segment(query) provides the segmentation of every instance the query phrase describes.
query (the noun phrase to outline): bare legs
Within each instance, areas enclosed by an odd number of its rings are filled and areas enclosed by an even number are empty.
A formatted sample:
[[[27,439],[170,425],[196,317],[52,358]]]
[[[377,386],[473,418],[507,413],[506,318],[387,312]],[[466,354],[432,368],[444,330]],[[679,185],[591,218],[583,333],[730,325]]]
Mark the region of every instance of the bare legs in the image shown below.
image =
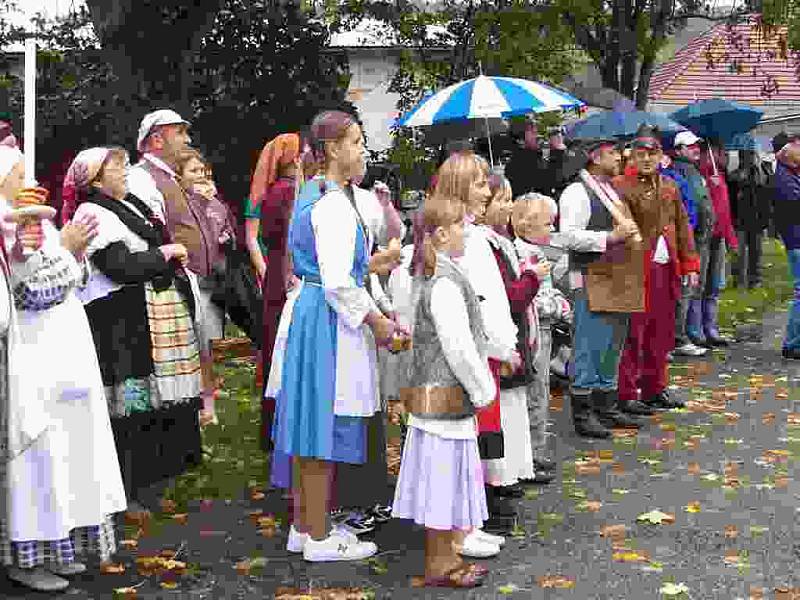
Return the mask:
[[[309,533],[312,539],[319,541],[325,539],[328,535],[328,526],[327,522],[329,497],[331,485],[331,477],[333,466],[330,462],[307,458],[295,457],[295,463],[299,471],[299,480],[295,494],[295,528],[302,533]]]

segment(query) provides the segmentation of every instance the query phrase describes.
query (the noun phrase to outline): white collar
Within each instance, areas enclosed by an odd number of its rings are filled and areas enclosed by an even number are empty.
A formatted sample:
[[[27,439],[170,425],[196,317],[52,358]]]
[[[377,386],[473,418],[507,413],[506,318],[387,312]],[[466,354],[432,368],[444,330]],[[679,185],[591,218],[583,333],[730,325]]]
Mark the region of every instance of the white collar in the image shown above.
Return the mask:
[[[169,174],[173,178],[177,179],[177,175],[172,168],[159,158],[155,156],[150,153],[146,153],[143,155],[143,159],[148,161],[155,166]]]

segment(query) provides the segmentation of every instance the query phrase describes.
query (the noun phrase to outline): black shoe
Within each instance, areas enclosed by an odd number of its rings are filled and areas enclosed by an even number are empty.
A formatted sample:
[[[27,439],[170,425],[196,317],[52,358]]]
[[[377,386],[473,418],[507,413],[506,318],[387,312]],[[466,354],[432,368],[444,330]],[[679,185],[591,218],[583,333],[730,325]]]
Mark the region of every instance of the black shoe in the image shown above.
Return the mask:
[[[594,408],[600,423],[608,429],[617,428],[639,428],[639,422],[619,410],[618,406],[619,402],[617,390],[593,390],[591,396]]]
[[[787,359],[796,360],[800,360],[800,349],[792,349],[782,348],[782,354],[783,358]]]
[[[489,533],[506,536],[510,534],[514,527],[515,523],[515,518],[513,517],[489,515],[491,516],[485,521],[483,526],[481,529]]]
[[[574,427],[577,435],[584,437],[600,439],[606,439],[611,437],[611,432],[602,425],[597,419],[592,409],[591,402],[591,395],[584,393],[570,393],[570,399],[572,410],[572,415]]]
[[[670,410],[674,408],[682,408],[686,405],[681,401],[670,398],[668,391],[666,389],[648,399],[645,404],[650,407],[657,410]]]
[[[544,471],[551,472],[556,470],[557,466],[555,462],[549,459],[545,458],[539,459],[534,459],[534,465],[538,471]]]
[[[638,400],[631,401],[619,401],[620,408],[623,412],[631,415],[646,416],[650,416],[654,414],[654,410]]]
[[[504,498],[520,498],[524,496],[525,492],[521,485],[517,484],[511,484],[513,485],[494,487],[494,493],[498,496]]]
[[[367,510],[367,515],[373,518],[375,522],[380,524],[388,522],[392,517],[392,510],[391,506],[385,506],[377,504],[371,508]]]
[[[497,487],[491,486],[485,486],[486,491],[487,507],[490,516],[505,517],[516,517],[517,513],[509,500],[497,494]]]
[[[603,426],[609,429],[617,428],[634,429],[638,429],[641,425],[637,420],[616,409],[612,409],[598,414],[598,419]]]
[[[706,347],[712,348],[717,347],[728,347],[730,344],[729,340],[720,336],[707,336],[706,341]]]
[[[524,484],[533,485],[545,485],[551,483],[555,478],[555,474],[551,472],[542,471],[537,469],[534,473],[534,477],[523,481]]]

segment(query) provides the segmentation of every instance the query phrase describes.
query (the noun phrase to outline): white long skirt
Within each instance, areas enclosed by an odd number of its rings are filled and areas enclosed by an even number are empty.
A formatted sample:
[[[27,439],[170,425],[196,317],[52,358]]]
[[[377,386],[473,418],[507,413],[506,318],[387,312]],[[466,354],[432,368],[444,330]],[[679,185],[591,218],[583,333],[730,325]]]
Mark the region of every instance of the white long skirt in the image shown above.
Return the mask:
[[[499,486],[511,485],[523,479],[532,479],[534,475],[534,469],[530,421],[528,409],[528,386],[522,386],[517,388],[500,390],[500,407],[501,425],[504,441],[504,457],[500,459],[487,460],[483,461],[485,479],[490,485]]]
[[[68,537],[72,529],[102,524],[107,515],[126,510],[127,504],[94,343],[86,314],[79,300],[72,292],[63,303],[45,311],[36,312],[20,311],[18,317],[21,345],[14,348],[17,369],[25,371],[26,392],[41,399],[50,426],[31,445],[7,463],[7,533],[11,540],[58,540]]]

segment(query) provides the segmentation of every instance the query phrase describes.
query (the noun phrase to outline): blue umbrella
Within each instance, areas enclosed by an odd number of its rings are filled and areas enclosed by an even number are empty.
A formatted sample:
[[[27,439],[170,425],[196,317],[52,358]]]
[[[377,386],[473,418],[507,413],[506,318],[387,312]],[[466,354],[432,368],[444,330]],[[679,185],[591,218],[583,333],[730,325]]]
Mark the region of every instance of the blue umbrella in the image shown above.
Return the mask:
[[[730,141],[738,134],[750,131],[758,124],[762,116],[763,112],[747,105],[718,98],[696,102],[670,114],[671,118],[685,126],[702,138],[717,138],[725,142]]]
[[[669,118],[666,114],[633,110],[635,111],[616,111],[596,113],[574,123],[567,127],[567,137],[579,140],[590,140],[614,138],[624,139],[633,137],[641,125],[645,124],[657,126],[663,134],[673,134],[686,129]]]
[[[493,163],[489,125],[489,119],[498,119],[528,114],[582,108],[584,103],[568,94],[559,90],[537,82],[516,78],[480,75],[476,78],[457,83],[428,96],[396,121],[396,125],[402,127],[426,127],[443,123],[461,122],[465,123],[474,119],[480,119],[484,121],[487,136],[490,140],[490,159]]]

